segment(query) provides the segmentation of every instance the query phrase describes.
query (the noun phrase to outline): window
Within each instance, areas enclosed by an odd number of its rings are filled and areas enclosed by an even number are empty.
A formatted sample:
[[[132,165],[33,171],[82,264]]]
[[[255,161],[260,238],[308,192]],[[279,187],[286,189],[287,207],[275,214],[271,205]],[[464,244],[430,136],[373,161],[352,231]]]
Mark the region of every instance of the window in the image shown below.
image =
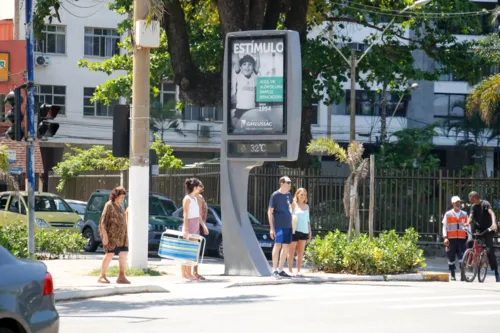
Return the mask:
[[[202,107],[190,105],[186,105],[183,110],[183,119],[187,120],[206,121],[223,121],[223,114],[222,107]]]
[[[113,113],[114,106],[118,104],[118,101],[114,101],[108,106],[100,102],[91,103],[91,99],[95,92],[95,88],[84,88],[84,96],[83,103],[84,111],[83,109],[84,116],[112,117]]]
[[[171,216],[177,209],[177,207],[175,203],[171,200],[164,200],[160,199],[161,202],[168,215]]]
[[[313,100],[312,104],[312,108],[311,123],[313,125],[317,125],[318,123],[318,100]]]
[[[26,210],[25,207],[23,203],[18,196],[12,196],[11,201],[10,199],[9,210],[10,212],[17,213],[19,214],[19,206],[21,206],[21,210],[20,214],[21,214],[25,215],[26,214]]]
[[[39,41],[35,41],[34,46],[34,51],[37,52],[51,54],[65,54],[66,40],[66,33],[65,26],[47,25],[42,32],[43,36],[43,39]]]
[[[9,196],[8,194],[3,196],[0,199],[0,210],[5,210],[8,200]]]
[[[382,93],[378,93],[374,91],[356,90],[356,115],[379,116],[382,108],[381,104],[383,100]],[[404,95],[402,99],[399,93],[387,93],[387,106],[386,111],[387,117],[391,117],[394,113],[394,117],[406,117],[408,107],[411,96],[409,95]],[[346,90],[346,114],[350,114],[350,90]],[[395,112],[396,106],[398,111]]]
[[[89,203],[88,207],[88,211],[91,212],[101,212],[104,208],[105,203],[108,201],[108,196],[97,195],[93,197],[92,198]]]
[[[465,99],[466,95],[452,94],[434,94],[434,117],[463,117],[465,113],[464,111]]]
[[[44,104],[55,105],[61,107],[59,114],[65,115],[66,88],[67,87],[63,86],[39,85],[37,91],[35,101],[38,101],[39,105]]]
[[[35,196],[35,212],[73,212],[73,210],[63,199],[59,197],[43,196]],[[27,196],[23,196],[25,202],[29,201],[28,200]]]
[[[112,57],[114,55],[119,55],[120,52],[118,44],[120,40],[120,37],[118,33],[115,29],[87,28],[85,28],[84,47],[84,56],[108,57]]]

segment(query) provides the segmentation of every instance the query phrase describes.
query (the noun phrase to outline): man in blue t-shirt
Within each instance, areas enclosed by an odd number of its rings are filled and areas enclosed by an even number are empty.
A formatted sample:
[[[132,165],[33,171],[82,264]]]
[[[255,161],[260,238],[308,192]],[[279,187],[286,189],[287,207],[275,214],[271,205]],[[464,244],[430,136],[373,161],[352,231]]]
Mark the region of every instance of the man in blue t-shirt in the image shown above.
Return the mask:
[[[277,278],[284,277],[292,277],[283,270],[289,251],[289,245],[291,244],[293,232],[292,229],[292,215],[291,210],[292,198],[290,193],[291,181],[289,177],[285,176],[280,178],[280,189],[276,191],[271,195],[268,211],[268,217],[270,225],[270,237],[275,241],[272,254],[273,268],[273,277]],[[279,268],[278,265],[278,258],[279,260]]]

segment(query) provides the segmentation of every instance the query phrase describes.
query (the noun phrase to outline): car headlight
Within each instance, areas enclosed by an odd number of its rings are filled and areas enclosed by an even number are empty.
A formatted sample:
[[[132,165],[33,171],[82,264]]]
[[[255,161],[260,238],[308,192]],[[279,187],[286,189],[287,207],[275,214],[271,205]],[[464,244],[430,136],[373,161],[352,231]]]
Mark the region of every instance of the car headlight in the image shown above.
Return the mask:
[[[150,232],[153,228],[152,224],[150,222],[148,225],[148,229]]]
[[[36,225],[41,228],[47,228],[50,226],[42,219],[40,219],[36,218],[35,221]]]
[[[82,229],[84,225],[84,221],[81,219],[79,220],[78,221],[76,225],[78,228]]]

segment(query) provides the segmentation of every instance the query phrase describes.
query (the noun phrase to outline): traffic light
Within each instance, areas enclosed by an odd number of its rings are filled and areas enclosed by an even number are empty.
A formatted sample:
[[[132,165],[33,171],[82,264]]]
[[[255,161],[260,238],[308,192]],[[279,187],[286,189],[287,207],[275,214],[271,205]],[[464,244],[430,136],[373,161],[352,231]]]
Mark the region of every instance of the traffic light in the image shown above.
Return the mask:
[[[11,140],[20,141],[24,138],[24,131],[22,127],[22,122],[24,117],[22,112],[21,107],[23,100],[21,94],[21,88],[17,87],[14,91],[9,92],[5,98],[4,104],[10,105],[10,110],[7,112],[6,117],[13,125],[7,130],[6,134]]]
[[[59,127],[59,123],[55,123],[48,120],[54,120],[57,116],[60,110],[60,106],[46,104],[42,104],[39,109],[38,114],[38,119],[37,138],[48,137],[53,137],[56,133]]]

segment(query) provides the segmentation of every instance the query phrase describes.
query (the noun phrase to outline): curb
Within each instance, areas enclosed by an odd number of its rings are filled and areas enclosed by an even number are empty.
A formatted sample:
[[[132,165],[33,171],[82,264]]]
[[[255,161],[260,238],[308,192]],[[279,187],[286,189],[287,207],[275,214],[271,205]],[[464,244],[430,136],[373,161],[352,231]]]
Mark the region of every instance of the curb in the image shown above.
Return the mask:
[[[61,302],[74,300],[78,300],[101,297],[109,296],[130,294],[145,293],[168,293],[169,291],[160,286],[154,285],[144,285],[142,286],[135,286],[113,287],[105,287],[93,289],[85,290],[63,291],[55,291],[54,297],[56,303]]]
[[[290,279],[270,280],[257,281],[239,282],[233,283],[225,287],[226,288],[258,286],[292,284],[317,284],[341,282],[401,282],[448,282],[450,281],[448,273],[438,273],[434,272],[430,273],[426,272],[417,272],[419,273],[395,275],[374,275],[370,276],[366,275],[352,276],[341,276],[341,275],[325,277],[297,278]]]

